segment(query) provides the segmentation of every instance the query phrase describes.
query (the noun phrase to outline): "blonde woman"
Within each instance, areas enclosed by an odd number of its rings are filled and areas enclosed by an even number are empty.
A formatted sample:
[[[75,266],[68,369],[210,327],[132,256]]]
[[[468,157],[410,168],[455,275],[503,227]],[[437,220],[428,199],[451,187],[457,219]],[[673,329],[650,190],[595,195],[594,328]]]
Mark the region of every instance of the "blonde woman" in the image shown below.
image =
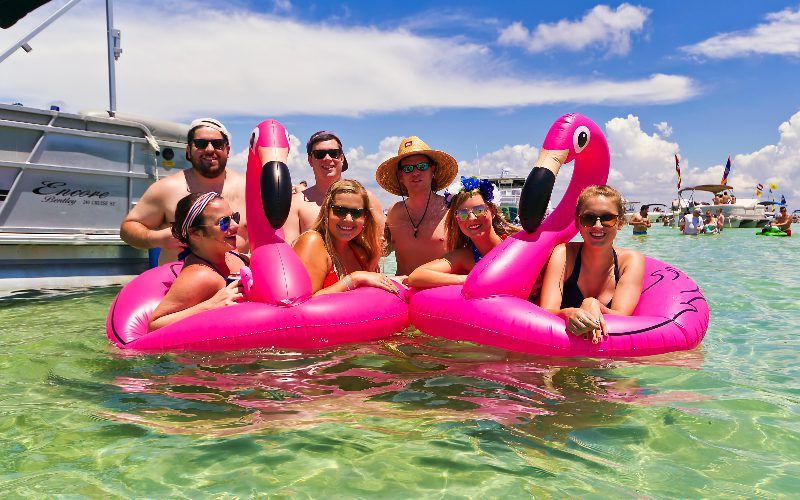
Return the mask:
[[[384,275],[378,272],[378,263],[381,253],[379,225],[372,215],[368,193],[361,183],[354,180],[340,180],[331,185],[322,204],[319,217],[313,227],[299,236],[292,246],[309,273],[314,295],[349,291],[364,286],[380,288],[392,293],[397,293],[396,285]]]
[[[586,187],[579,196],[575,214],[582,242],[571,242],[556,246],[553,250],[544,272],[540,301],[540,307],[565,318],[568,331],[597,343],[609,335],[602,315],[607,314],[630,316],[638,303],[641,293],[644,275],[644,256],[633,250],[613,247],[613,243],[618,231],[624,224],[624,207],[620,193],[608,185]]]

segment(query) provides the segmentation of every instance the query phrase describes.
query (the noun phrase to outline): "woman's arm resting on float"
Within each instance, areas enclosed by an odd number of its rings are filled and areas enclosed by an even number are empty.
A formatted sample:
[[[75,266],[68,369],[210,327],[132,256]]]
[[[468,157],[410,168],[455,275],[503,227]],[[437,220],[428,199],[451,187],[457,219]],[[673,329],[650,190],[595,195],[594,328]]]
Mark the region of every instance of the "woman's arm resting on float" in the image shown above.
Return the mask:
[[[590,306],[577,308],[571,307],[562,309],[561,304],[563,297],[564,275],[565,277],[567,254],[565,244],[560,244],[554,248],[545,268],[539,304],[542,308],[565,319],[567,330],[576,335],[583,335],[602,328],[602,322],[601,314],[592,310]]]
[[[614,293],[611,304],[611,309],[601,304],[601,309],[604,314],[611,314],[625,316],[630,316],[636,308],[642,291],[644,276],[644,257],[641,253],[631,250],[625,250],[626,254],[624,260],[620,258],[620,278]]]
[[[312,294],[317,295],[321,293],[332,293],[346,291],[345,283],[341,280],[333,285],[323,290],[323,284],[331,265],[331,260],[321,235],[312,229],[301,234],[294,242],[293,248],[309,274],[312,286]]]
[[[469,249],[456,249],[446,254],[441,258],[426,263],[414,270],[408,277],[408,285],[418,289],[423,289],[449,285],[464,285],[469,271],[465,262],[467,252],[469,259],[474,259]]]
[[[167,294],[151,315],[149,326],[150,331],[160,328],[203,311],[210,310],[234,304],[242,299],[243,295],[238,280],[220,289],[220,284],[224,283],[221,277],[209,269],[203,269],[198,266],[193,266],[186,272],[182,272],[170,288]]]

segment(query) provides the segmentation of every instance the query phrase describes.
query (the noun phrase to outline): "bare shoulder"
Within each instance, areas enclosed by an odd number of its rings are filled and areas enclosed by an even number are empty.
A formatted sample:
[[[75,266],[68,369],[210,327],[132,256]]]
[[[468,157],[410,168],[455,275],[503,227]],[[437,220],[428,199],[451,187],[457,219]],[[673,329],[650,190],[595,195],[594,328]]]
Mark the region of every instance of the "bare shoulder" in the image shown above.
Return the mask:
[[[325,244],[321,234],[314,230],[308,230],[299,235],[292,246],[297,250],[315,250],[319,249],[325,250]]]
[[[637,251],[632,249],[614,247],[617,254],[620,267],[644,267],[644,255]]]
[[[201,263],[191,263],[183,267],[175,283],[180,286],[193,288],[198,292],[209,290],[215,291],[224,286],[224,279],[217,272],[206,265]]]
[[[396,202],[388,209],[387,218],[387,223],[394,222],[398,215],[401,208],[402,202]]]

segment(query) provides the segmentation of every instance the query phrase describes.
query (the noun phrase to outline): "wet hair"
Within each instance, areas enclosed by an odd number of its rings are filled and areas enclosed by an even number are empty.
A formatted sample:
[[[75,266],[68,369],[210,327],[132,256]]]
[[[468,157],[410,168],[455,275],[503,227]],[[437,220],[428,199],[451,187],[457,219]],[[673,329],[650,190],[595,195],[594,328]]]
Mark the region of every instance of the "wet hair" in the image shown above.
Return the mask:
[[[455,216],[456,212],[464,202],[474,195],[479,195],[484,200],[484,204],[490,209],[494,216],[492,220],[492,227],[496,234],[502,237],[504,235],[512,235],[521,229],[507,222],[502,213],[494,203],[490,201],[486,201],[482,194],[478,191],[470,191],[462,190],[457,193],[451,198],[449,208],[445,217],[446,245],[447,250],[451,251],[455,249],[469,247],[472,243],[470,238],[461,231]]]
[[[330,213],[336,197],[340,194],[355,194],[361,197],[365,213],[365,223],[362,232],[350,241],[361,248],[367,256],[367,262],[372,261],[381,254],[380,237],[377,219],[373,216],[368,193],[362,184],[355,180],[343,179],[332,184],[328,191],[320,209],[320,213],[312,229],[322,236],[325,246],[332,260],[336,273],[341,277],[345,275],[346,271],[335,249],[329,227]]]
[[[188,234],[185,238],[181,233],[182,226],[188,215],[190,210],[196,201],[208,193],[202,192],[192,193],[182,198],[177,204],[175,212],[175,220],[172,224],[171,231],[174,237],[184,244],[191,246]],[[204,230],[203,225],[205,222],[205,217],[202,212],[194,220],[190,226],[189,231],[197,228]],[[224,199],[220,196],[217,196],[216,199]]]
[[[583,189],[580,194],[577,201],[575,213],[576,216],[580,214],[583,207],[588,200],[588,199],[601,196],[609,199],[616,208],[621,221],[624,221],[623,216],[625,212],[621,194],[617,190],[610,186],[606,185],[592,185]]]

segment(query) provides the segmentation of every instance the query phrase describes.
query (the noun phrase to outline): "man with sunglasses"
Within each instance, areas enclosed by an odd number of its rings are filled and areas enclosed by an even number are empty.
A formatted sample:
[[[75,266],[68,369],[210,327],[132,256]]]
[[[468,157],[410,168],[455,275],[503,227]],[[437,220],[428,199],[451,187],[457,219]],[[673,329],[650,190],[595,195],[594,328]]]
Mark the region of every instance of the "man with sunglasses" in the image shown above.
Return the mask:
[[[315,180],[315,184],[302,190],[295,190],[293,193],[290,211],[283,228],[285,241],[291,245],[300,234],[312,228],[318,217],[327,192],[330,186],[342,179],[342,173],[348,169],[348,162],[343,150],[342,143],[334,132],[323,130],[314,133],[307,142],[307,152],[308,162],[312,169]],[[372,215],[378,223],[380,231],[383,231],[384,219],[382,208],[377,199],[371,192],[367,191],[370,201]]]
[[[376,171],[376,180],[383,189],[404,199],[391,207],[387,215],[385,237],[390,251],[394,250],[397,264],[397,275],[408,275],[419,266],[441,257],[447,252],[444,223],[447,210],[444,197],[436,193],[453,182],[458,172],[458,164],[453,157],[441,151],[433,150],[417,136],[404,138],[400,143],[397,155],[383,162]]]
[[[191,163],[192,167],[163,178],[149,186],[121,224],[120,235],[125,242],[134,247],[143,249],[160,248],[159,263],[175,261],[183,246],[172,234],[171,225],[174,220],[177,202],[188,193],[199,192],[219,192],[240,216],[240,226],[237,236],[237,248],[242,254],[249,251],[246,227],[245,198],[245,179],[243,175],[226,168],[230,147],[230,135],[222,123],[212,118],[203,118],[192,121],[187,137],[186,159]]]

